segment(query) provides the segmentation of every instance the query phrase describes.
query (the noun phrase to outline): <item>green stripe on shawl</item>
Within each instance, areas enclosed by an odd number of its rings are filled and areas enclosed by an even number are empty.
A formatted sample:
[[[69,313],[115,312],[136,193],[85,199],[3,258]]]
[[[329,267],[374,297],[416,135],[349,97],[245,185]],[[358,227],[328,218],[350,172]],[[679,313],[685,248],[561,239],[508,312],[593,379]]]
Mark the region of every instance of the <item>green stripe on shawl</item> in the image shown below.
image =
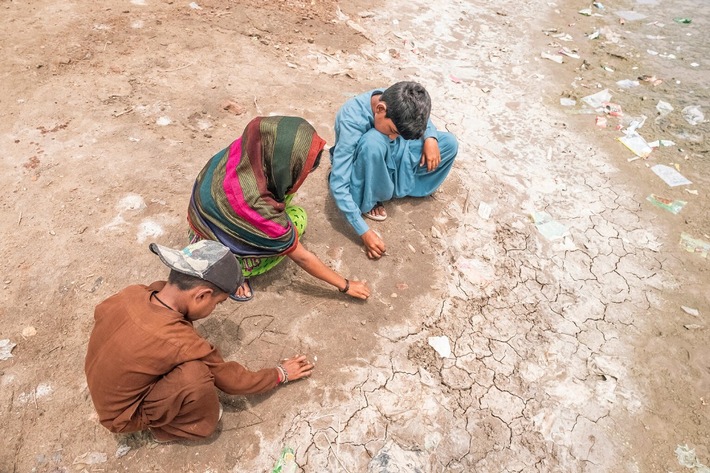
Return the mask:
[[[295,244],[296,238],[295,230],[284,210],[284,199],[296,183],[303,180],[312,167],[316,155],[321,152],[325,144],[308,122],[298,117],[258,117],[248,124],[241,138],[241,156],[236,169],[226,173],[231,146],[217,153],[205,166],[197,178],[188,214],[188,219],[193,229],[200,237],[220,240],[238,254],[246,256],[251,254],[263,256],[265,252],[276,255],[286,252]],[[247,206],[242,208],[233,208],[225,192],[225,183],[238,178],[241,195]],[[280,236],[274,237],[265,232],[265,228],[272,228],[271,232],[277,231]],[[257,221],[265,224],[252,223],[246,215],[258,216]],[[220,239],[213,233],[220,229]],[[249,247],[257,250],[249,253]]]

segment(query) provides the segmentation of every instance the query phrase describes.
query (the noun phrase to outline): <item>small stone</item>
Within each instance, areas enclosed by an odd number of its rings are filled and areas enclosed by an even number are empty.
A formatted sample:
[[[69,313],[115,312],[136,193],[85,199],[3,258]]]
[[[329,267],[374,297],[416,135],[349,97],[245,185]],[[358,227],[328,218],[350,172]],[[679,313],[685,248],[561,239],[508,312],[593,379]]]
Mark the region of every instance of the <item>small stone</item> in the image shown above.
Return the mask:
[[[441,237],[441,233],[436,227],[432,226],[431,229],[431,233],[434,238],[440,239]]]
[[[240,115],[245,113],[246,109],[234,101],[230,100],[224,100],[221,104],[222,109],[227,111],[235,115]]]
[[[32,326],[28,326],[23,329],[22,334],[23,338],[28,338],[33,336],[37,333],[36,329]]]
[[[398,297],[397,293],[392,293],[391,296],[392,298],[396,298]]]
[[[115,454],[115,458],[120,458],[126,455],[131,449],[131,447],[127,445],[120,445],[116,451]]]

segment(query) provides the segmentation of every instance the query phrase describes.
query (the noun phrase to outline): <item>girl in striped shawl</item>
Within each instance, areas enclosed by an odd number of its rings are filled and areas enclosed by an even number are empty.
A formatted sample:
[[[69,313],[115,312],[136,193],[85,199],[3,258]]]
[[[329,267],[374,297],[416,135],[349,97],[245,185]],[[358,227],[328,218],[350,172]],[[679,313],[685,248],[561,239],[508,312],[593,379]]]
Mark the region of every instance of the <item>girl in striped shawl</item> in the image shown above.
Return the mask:
[[[248,301],[254,296],[248,278],[262,274],[271,269],[287,256],[311,275],[324,281],[353,297],[365,299],[369,296],[369,290],[364,282],[348,280],[329,268],[316,256],[304,248],[300,241],[307,224],[305,210],[290,204],[291,199],[310,172],[318,166],[325,143],[306,120],[296,117],[256,117],[248,124],[240,138],[211,158],[196,178],[188,211],[188,222],[191,228],[191,240],[209,239],[218,241],[228,247],[240,260],[245,282],[231,297],[238,301]]]

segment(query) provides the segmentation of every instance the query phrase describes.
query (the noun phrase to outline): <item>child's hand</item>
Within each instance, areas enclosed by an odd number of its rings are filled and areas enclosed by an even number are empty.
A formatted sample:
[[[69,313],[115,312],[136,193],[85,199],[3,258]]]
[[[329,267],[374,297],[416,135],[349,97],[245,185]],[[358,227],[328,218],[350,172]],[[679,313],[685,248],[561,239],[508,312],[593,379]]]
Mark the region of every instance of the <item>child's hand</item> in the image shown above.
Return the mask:
[[[281,366],[286,372],[288,377],[288,381],[294,381],[311,375],[314,365],[308,361],[305,355],[298,355],[291,358],[282,360]]]
[[[362,240],[365,245],[367,254],[370,259],[378,259],[384,254],[385,250],[385,245],[383,241],[377,233],[374,230],[370,229],[361,236]]]
[[[434,170],[438,167],[441,160],[439,147],[438,142],[435,138],[431,137],[425,140],[423,144],[422,155],[420,161],[420,168],[426,164],[428,173]]]
[[[362,299],[366,299],[370,296],[370,291],[367,286],[365,281],[360,281],[350,280],[350,286],[348,292],[347,290],[347,295],[357,298]]]

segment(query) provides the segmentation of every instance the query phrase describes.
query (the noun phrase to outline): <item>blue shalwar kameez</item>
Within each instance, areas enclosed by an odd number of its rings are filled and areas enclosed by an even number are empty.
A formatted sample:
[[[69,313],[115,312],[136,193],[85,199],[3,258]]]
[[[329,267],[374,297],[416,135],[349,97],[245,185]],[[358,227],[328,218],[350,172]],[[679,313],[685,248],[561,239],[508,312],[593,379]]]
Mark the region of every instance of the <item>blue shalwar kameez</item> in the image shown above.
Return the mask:
[[[377,203],[408,196],[421,197],[432,194],[443,182],[450,170],[457,152],[458,144],[453,134],[446,132],[439,132],[430,120],[422,139],[406,140],[399,136],[394,140],[374,128],[374,115],[371,105],[371,97],[375,94],[381,94],[384,89],[376,89],[357,96],[347,101],[338,112],[335,123],[335,145],[330,149],[332,168],[328,183],[336,204],[359,235],[364,234],[369,228],[361,215],[370,211]],[[426,166],[420,166],[423,143],[429,137],[437,139],[440,151],[441,161],[435,170],[428,172]]]

